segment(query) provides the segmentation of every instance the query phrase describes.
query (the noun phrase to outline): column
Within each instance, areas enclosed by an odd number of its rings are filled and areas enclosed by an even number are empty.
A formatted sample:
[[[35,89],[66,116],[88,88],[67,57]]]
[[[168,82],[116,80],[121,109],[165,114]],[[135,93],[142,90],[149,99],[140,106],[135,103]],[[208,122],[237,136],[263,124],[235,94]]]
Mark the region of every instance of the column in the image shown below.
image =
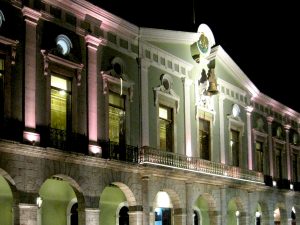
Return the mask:
[[[89,152],[93,153],[94,154],[100,153],[100,148],[97,144],[98,136],[97,129],[98,125],[97,114],[97,51],[98,47],[101,42],[101,40],[91,35],[86,35],[85,39],[87,46],[87,54],[88,58],[87,63],[87,74],[88,80],[87,84],[88,88],[88,128],[89,148]]]
[[[182,78],[184,90],[184,102],[185,128],[185,139],[186,155],[190,157],[192,156],[191,137],[191,125],[190,106],[190,87],[193,81],[185,77],[183,78]]]
[[[37,205],[33,204],[27,204],[21,203],[19,204],[19,208],[20,224],[23,225],[38,225],[38,209]]]
[[[270,208],[269,211],[263,212],[261,216],[261,224],[266,225],[274,225],[274,213]]]
[[[247,119],[247,128],[248,150],[248,168],[249,170],[253,170],[253,156],[252,145],[253,147],[252,138],[252,127],[251,118],[251,114],[253,110],[253,108],[252,106],[248,106],[246,107]]]
[[[129,207],[129,213],[128,211],[129,219],[129,225],[139,225],[143,224],[143,214],[142,207],[140,206],[135,206],[134,208],[136,209],[131,209],[131,207]]]
[[[175,210],[174,208],[174,225],[187,225],[186,222],[186,214],[184,209],[180,208],[176,208]]]
[[[37,42],[37,31],[36,29],[38,21],[42,14],[30,8],[24,7],[22,10],[25,21],[26,32],[25,37],[25,75],[24,86],[25,84],[24,91],[24,114],[25,130],[23,134],[24,140],[28,141],[34,144],[40,142],[40,134],[35,133],[36,125],[36,72]]]
[[[226,195],[226,191],[227,187],[225,186],[223,186],[220,190],[220,198],[221,198],[220,200],[221,204],[220,208],[221,214],[221,224],[227,224],[227,206]]]
[[[219,96],[219,108],[220,132],[220,162],[224,164],[226,164],[225,151],[225,140],[224,133],[225,135],[224,124],[224,102],[225,97],[223,93],[220,93]]]
[[[186,184],[186,225],[193,225],[193,204],[194,206],[193,199],[193,184],[189,182],[187,183]]]
[[[85,225],[99,225],[99,218],[100,210],[96,208],[86,208],[85,211]]]
[[[153,224],[150,221],[150,214],[151,210],[149,206],[151,204],[149,203],[150,197],[149,198],[150,190],[150,186],[149,188],[150,182],[149,183],[150,178],[148,176],[144,176],[143,178],[142,176],[142,192],[143,210],[143,220],[141,224],[146,225]]]
[[[273,158],[273,151],[272,134],[272,123],[274,118],[270,116],[267,117],[268,127],[268,138],[269,154],[269,164],[270,168],[269,169],[271,178],[272,177],[274,177],[274,173]]]
[[[291,127],[291,125],[287,124],[283,126],[285,127],[284,128],[286,133],[285,137],[286,135],[286,155],[287,159],[286,163],[287,167],[287,178],[290,182],[291,180],[291,156],[290,152],[289,137],[289,131]]]
[[[150,61],[149,63],[146,59],[140,59],[140,73],[141,85],[140,89],[141,95],[141,106],[142,110],[141,121],[142,126],[141,135],[141,146],[149,146],[149,103],[148,76],[148,69],[150,65]]]

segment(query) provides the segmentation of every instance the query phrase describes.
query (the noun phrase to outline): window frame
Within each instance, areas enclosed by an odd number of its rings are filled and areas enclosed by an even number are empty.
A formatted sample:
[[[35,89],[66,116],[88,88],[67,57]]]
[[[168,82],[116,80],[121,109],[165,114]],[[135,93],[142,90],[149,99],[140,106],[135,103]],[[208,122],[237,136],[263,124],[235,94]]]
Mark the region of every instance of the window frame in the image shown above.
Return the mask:
[[[210,117],[204,117],[200,116],[198,117],[197,130],[197,143],[199,154],[198,154],[201,159],[207,160],[211,161],[212,159],[212,154],[211,149],[212,149],[211,145],[212,141],[211,140],[212,122],[212,118]],[[202,156],[202,152],[200,140],[200,120],[204,121],[209,123],[208,129],[208,150],[207,148],[208,154],[208,159],[204,159]]]
[[[263,143],[263,161],[263,171],[260,172],[264,172],[262,173],[267,174],[267,168],[268,168],[266,163],[264,163],[265,160],[266,162],[269,160],[268,151],[268,134],[265,133],[257,130],[258,129],[252,129],[253,139],[253,144],[254,148],[252,149],[255,149],[254,154],[253,161],[253,165],[255,169],[256,170],[257,170],[256,165],[257,165],[256,162],[256,142],[260,142]]]
[[[158,108],[158,128],[159,144],[159,149],[165,151],[170,152],[174,152],[174,121],[174,109],[172,107],[168,107],[164,105],[160,104]],[[172,138],[171,143],[171,151],[168,151],[168,149],[162,149],[160,143],[160,121],[162,120],[167,121],[171,123],[172,130],[171,131]],[[162,118],[159,116],[159,112],[160,108],[163,108],[167,110],[168,112],[170,109],[170,116],[171,118],[166,119]],[[167,139],[166,142],[167,144]]]

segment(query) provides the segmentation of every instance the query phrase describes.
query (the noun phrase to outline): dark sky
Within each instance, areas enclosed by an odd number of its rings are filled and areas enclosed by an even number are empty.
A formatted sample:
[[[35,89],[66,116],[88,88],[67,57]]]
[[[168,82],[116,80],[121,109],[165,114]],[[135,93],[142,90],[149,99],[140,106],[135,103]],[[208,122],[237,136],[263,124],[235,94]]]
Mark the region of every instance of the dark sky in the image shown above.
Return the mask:
[[[138,26],[192,32],[196,32],[198,27],[202,23],[207,24],[211,29],[214,35],[217,45],[221,45],[224,49],[244,72],[260,91],[276,100],[293,109],[300,112],[300,86],[298,81],[300,77],[300,59],[299,55],[300,51],[300,10],[296,5],[296,1],[240,1],[236,3],[231,3],[227,1],[219,1],[224,3],[213,1],[194,0],[195,24],[193,22],[193,0],[178,1],[164,0],[141,1],[107,0],[91,0],[96,4],[106,10]]]

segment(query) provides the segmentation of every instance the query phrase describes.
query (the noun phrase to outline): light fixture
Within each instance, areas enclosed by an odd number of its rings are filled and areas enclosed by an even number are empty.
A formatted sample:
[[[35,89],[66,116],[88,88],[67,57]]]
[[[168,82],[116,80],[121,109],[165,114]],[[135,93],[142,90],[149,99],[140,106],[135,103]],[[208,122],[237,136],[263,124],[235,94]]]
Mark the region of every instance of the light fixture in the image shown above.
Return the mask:
[[[37,133],[28,131],[24,131],[23,134],[24,141],[25,140],[29,142],[33,145],[35,145],[35,144],[40,142],[40,135]]]
[[[37,207],[38,205],[38,208],[41,208],[43,200],[42,197],[38,196],[40,197],[37,197],[36,202]]]
[[[277,186],[277,183],[274,179],[272,183],[274,188],[275,187]]]
[[[293,190],[294,189],[294,185],[292,184],[290,184],[290,189]]]
[[[89,144],[89,151],[94,154],[100,154],[102,152],[102,148],[100,146]]]
[[[262,214],[258,211],[257,210],[255,214],[256,218],[259,218],[261,215]]]
[[[235,213],[236,217],[239,217],[240,215],[240,211],[237,210]]]

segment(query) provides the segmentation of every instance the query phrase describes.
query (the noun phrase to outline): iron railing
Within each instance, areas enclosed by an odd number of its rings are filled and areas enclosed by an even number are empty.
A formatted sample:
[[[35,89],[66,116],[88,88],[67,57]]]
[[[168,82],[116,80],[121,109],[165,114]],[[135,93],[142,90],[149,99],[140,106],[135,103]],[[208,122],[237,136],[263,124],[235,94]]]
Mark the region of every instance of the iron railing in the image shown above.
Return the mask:
[[[133,146],[110,141],[100,141],[100,143],[99,143],[102,149],[102,156],[103,158],[119,160],[128,162],[137,163],[138,163],[138,148],[137,146]]]
[[[144,147],[140,149],[139,160],[139,164],[151,164],[161,166],[174,168],[196,172],[211,175],[240,180],[243,180],[258,183],[264,183],[264,178],[262,173],[227,165],[215,162],[209,161],[194,157],[190,157],[183,155],[173,153],[159,150],[152,148],[148,147]]]

